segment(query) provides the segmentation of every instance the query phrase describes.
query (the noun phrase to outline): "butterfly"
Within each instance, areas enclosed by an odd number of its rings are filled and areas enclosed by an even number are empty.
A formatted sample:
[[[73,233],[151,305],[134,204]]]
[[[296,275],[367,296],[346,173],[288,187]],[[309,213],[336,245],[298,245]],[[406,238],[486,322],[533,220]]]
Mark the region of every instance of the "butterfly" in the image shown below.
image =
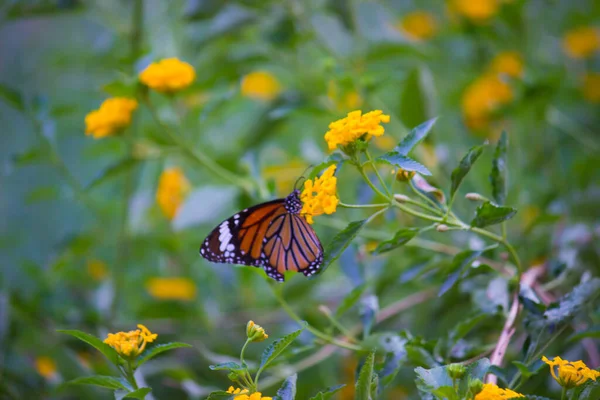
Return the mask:
[[[285,198],[266,202],[241,211],[221,223],[209,234],[200,247],[200,255],[209,261],[219,263],[239,264],[263,268],[268,276],[278,281],[284,281],[284,271],[300,271],[307,277],[317,273],[323,261],[323,247],[311,225],[300,215],[302,204],[300,197],[300,191],[296,189]]]

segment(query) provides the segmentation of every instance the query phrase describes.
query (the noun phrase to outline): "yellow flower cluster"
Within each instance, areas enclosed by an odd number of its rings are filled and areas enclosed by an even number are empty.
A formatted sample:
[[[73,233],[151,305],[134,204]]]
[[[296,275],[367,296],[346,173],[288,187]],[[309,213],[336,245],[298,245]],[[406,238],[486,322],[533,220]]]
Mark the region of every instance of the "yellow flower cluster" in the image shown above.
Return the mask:
[[[239,388],[235,389],[235,388],[231,386],[227,391],[229,393],[234,394],[238,394],[240,395],[234,397],[234,400],[272,400],[272,397],[268,397],[264,396],[264,398],[260,392],[256,392],[250,395],[249,396],[248,391],[247,389],[243,389],[243,390]]]
[[[145,85],[156,91],[164,93],[173,93],[184,89],[193,83],[196,76],[194,68],[191,65],[176,58],[167,58],[151,64],[142,71],[139,75],[140,81]]]
[[[590,379],[594,381],[600,377],[600,372],[588,368],[581,360],[572,362],[564,360],[557,356],[552,361],[543,355],[542,361],[548,364],[553,377],[562,387],[570,388],[581,385]]]
[[[56,373],[57,369],[56,364],[52,358],[46,356],[42,356],[35,359],[35,368],[38,373],[43,377],[47,379],[51,379]]]
[[[590,26],[584,26],[573,29],[567,32],[563,38],[563,47],[568,56],[575,59],[580,59],[587,58],[591,56],[600,49],[600,29]]]
[[[408,38],[415,40],[426,40],[432,38],[437,32],[437,24],[433,15],[424,11],[415,11],[405,15],[403,19],[401,20],[399,28]]]
[[[108,274],[108,269],[106,265],[103,261],[95,259],[91,259],[87,261],[87,272],[94,280],[99,281],[105,278]]]
[[[385,114],[380,110],[375,110],[364,114],[359,110],[348,113],[346,117],[330,123],[329,130],[324,137],[328,145],[329,150],[334,150],[338,146],[344,146],[349,144],[366,135],[366,140],[370,140],[373,136],[377,137],[384,134],[384,127],[380,124],[390,122],[390,116]]]
[[[251,340],[253,342],[258,342],[263,341],[269,337],[266,333],[263,327],[254,323],[253,321],[249,321],[247,325],[247,338]]]
[[[524,395],[513,391],[509,389],[502,389],[497,386],[493,384],[483,384],[483,390],[475,396],[475,400],[503,400],[517,398],[521,397],[525,397]]]
[[[324,173],[319,177],[312,180],[308,180],[304,182],[304,188],[301,194],[301,199],[303,206],[301,213],[310,225],[314,222],[312,217],[323,214],[331,214],[335,212],[339,201],[336,194],[337,188],[337,179],[334,175],[336,169],[336,165],[332,165],[326,169]]]
[[[272,74],[266,71],[256,71],[248,74],[242,78],[240,91],[242,95],[247,97],[265,101],[270,101],[277,97],[282,90],[281,84],[279,82]]]
[[[85,120],[86,128],[85,133],[92,136],[97,139],[112,135],[126,127],[131,123],[132,113],[138,106],[137,100],[117,97],[105,100],[101,105],[99,109],[92,111],[86,115]]]
[[[190,189],[190,185],[183,172],[180,168],[174,167],[166,170],[161,174],[156,195],[157,202],[165,216],[170,219],[173,219],[184,200]]]
[[[135,357],[143,352],[147,343],[152,343],[157,338],[158,334],[152,334],[143,324],[137,324],[138,329],[127,332],[109,333],[104,342],[115,349],[121,356],[128,357]]]
[[[512,78],[521,78],[523,74],[524,65],[523,60],[521,56],[518,52],[514,51],[506,51],[498,54],[492,61],[488,70],[492,73],[499,74],[503,74],[508,76]]]
[[[582,92],[585,99],[593,103],[600,103],[600,73],[589,73],[584,76],[583,81]]]
[[[146,289],[151,296],[160,300],[173,300],[190,301],[196,298],[196,285],[192,280],[182,277],[156,277],[146,281]]]
[[[500,7],[500,0],[451,0],[449,6],[451,10],[464,17],[476,23],[484,23],[497,14]]]
[[[483,129],[489,124],[491,115],[502,106],[511,102],[513,98],[513,93],[510,85],[496,75],[486,74],[479,78],[469,86],[463,96],[461,104],[463,114],[465,118],[467,126],[473,129]]]

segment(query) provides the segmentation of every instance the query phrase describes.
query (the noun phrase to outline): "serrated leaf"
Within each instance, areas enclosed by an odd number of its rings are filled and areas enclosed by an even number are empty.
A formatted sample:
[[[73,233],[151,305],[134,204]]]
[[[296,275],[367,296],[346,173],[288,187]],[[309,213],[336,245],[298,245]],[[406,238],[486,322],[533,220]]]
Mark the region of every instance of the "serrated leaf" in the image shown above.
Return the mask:
[[[507,133],[503,131],[496,146],[492,163],[492,168],[489,179],[492,186],[492,195],[497,204],[501,205],[505,204],[507,192],[507,159],[508,137]]]
[[[182,348],[189,348],[193,346],[185,343],[177,342],[172,342],[170,343],[162,344],[154,346],[146,351],[140,355],[140,358],[138,362],[138,367],[142,365],[151,359],[162,353],[173,349]]]
[[[476,216],[471,222],[471,226],[478,227],[484,227],[500,223],[513,217],[517,212],[517,210],[511,207],[499,206],[487,201],[479,206],[476,211]]]
[[[600,278],[594,278],[586,282],[582,283],[577,286],[568,294],[559,300],[558,306],[554,307],[549,307],[547,311],[544,313],[544,317],[547,323],[554,324],[562,322],[571,318],[579,312],[584,307],[592,302],[600,293]]]
[[[296,395],[296,390],[297,374],[294,374],[285,380],[280,388],[277,392],[276,396],[273,397],[273,400],[294,400]]]
[[[17,91],[11,88],[6,85],[0,83],[0,96],[5,102],[9,104],[16,109],[20,111],[25,111],[25,106],[22,95]]]
[[[463,251],[455,255],[450,266],[445,272],[451,274],[441,286],[437,296],[441,296],[453,287],[456,283],[465,273],[473,261],[486,251],[497,247],[497,245],[493,245],[481,250],[469,250]]]
[[[414,171],[420,173],[420,174],[429,176],[433,174],[423,165],[416,161],[406,156],[394,151],[385,154],[375,159],[375,161],[379,163],[383,163],[397,167],[407,171]]]
[[[153,390],[150,388],[140,388],[138,389],[130,392],[126,394],[121,398],[126,399],[131,398],[136,399],[145,399],[146,395],[150,393]]]
[[[417,228],[404,228],[397,231],[393,238],[387,241],[380,243],[377,247],[372,253],[375,254],[379,254],[390,251],[399,247],[407,243],[418,234],[420,230]]]
[[[235,362],[224,362],[226,363],[222,363],[214,365],[210,365],[209,368],[212,370],[220,370],[237,371],[244,370],[245,368],[237,363]]]
[[[57,330],[57,332],[66,334],[74,337],[92,346],[98,350],[107,357],[107,359],[113,363],[113,364],[118,365],[118,360],[119,358],[117,352],[111,347],[103,342],[99,339],[94,336],[78,330]]]
[[[383,365],[378,373],[380,385],[379,390],[380,392],[391,383],[392,383],[398,373],[403,362],[406,358],[407,353],[404,347],[401,351],[391,352],[387,354],[385,359]]]
[[[131,158],[125,158],[111,165],[106,168],[88,184],[86,190],[90,190],[113,178],[114,178],[125,172],[130,170],[137,165],[139,161],[135,159]]]
[[[103,387],[108,389],[117,390],[123,390],[127,391],[131,389],[122,383],[122,381],[117,378],[111,376],[107,376],[95,375],[97,376],[80,377],[67,382],[67,384],[87,385],[91,385]]]
[[[302,327],[298,330],[291,333],[287,335],[282,338],[275,341],[266,348],[263,352],[261,356],[261,360],[259,368],[257,374],[263,370],[293,342],[302,332],[307,327],[305,322]]]
[[[327,268],[330,264],[336,260],[354,239],[368,220],[363,220],[351,222],[347,227],[336,235],[328,245],[325,251],[323,266],[322,271]]]
[[[458,395],[453,389],[450,393],[444,388],[448,387],[453,388],[454,384],[448,372],[449,365],[442,366],[429,369],[425,369],[420,367],[414,369],[417,374],[416,382],[418,390],[424,394],[431,393],[443,393],[449,399],[461,399],[467,396],[469,380],[473,380],[477,379],[482,380],[490,367],[490,361],[486,357],[465,366],[466,370],[462,378],[458,379],[456,386],[458,390]]]
[[[336,311],[336,318],[340,317],[357,303],[366,288],[366,283],[356,287],[345,296],[340,303]]]
[[[396,148],[394,148],[394,151],[400,154],[405,156],[409,154],[411,150],[425,138],[430,131],[437,120],[437,118],[433,118],[421,124],[412,130],[408,135],[403,138]]]
[[[356,383],[355,390],[355,400],[373,400],[371,396],[371,386],[373,377],[374,369],[374,357],[375,353],[371,352],[367,357],[361,369]]]
[[[316,395],[309,399],[310,400],[329,400],[337,393],[346,386],[345,384],[341,384],[341,385],[332,386],[327,388],[322,391],[318,392]]]
[[[467,153],[462,159],[457,167],[453,171],[451,175],[451,182],[450,199],[454,198],[455,193],[457,189],[458,189],[464,178],[468,173],[473,165],[481,155],[483,151],[484,145],[479,145],[471,148]]]

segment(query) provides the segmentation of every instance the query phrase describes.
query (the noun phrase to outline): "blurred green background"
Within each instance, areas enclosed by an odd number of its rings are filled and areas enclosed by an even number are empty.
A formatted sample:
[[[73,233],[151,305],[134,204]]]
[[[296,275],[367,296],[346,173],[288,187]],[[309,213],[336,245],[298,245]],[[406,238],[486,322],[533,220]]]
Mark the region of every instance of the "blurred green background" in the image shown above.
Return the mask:
[[[437,115],[441,118],[415,156],[434,173],[430,183],[447,189],[451,171],[468,148],[487,139],[494,143],[503,129],[510,135],[508,204],[520,210],[509,224],[509,238],[527,265],[543,258],[567,269],[574,282],[583,273],[599,275],[600,124],[600,3],[592,0],[487,0],[479,2],[321,0],[288,1],[146,0],[141,1],[3,0],[0,9],[0,398],[110,398],[110,393],[76,388],[58,388],[61,382],[94,372],[107,373],[108,367],[95,352],[54,332],[60,328],[77,328],[104,338],[107,332],[133,329],[136,323],[144,323],[164,341],[177,340],[194,344],[195,350],[181,350],[149,363],[141,373],[157,398],[202,398],[212,390],[230,386],[224,374],[208,370],[208,365],[236,356],[244,340],[244,325],[251,318],[275,335],[293,330],[296,324],[278,307],[264,278],[253,269],[210,264],[198,257],[198,245],[213,227],[237,210],[275,196],[286,195],[308,166],[320,163],[328,153],[323,137],[329,123],[356,109],[380,109],[392,117],[384,137],[372,142],[375,153],[391,149],[411,128]],[[395,252],[393,257],[367,255],[373,239],[359,237],[352,248],[319,279],[307,280],[298,274],[285,284],[284,295],[301,316],[317,326],[327,324],[317,307],[324,303],[334,308],[349,290],[366,280],[383,307],[417,291],[438,287],[444,277],[435,271],[449,261],[449,255],[432,251],[423,241]],[[196,68],[196,82],[174,98],[151,93],[161,119],[229,171],[265,190],[245,192],[210,172],[164,140],[164,131],[141,104],[124,135],[95,140],[85,134],[84,117],[108,97],[130,94],[131,82],[152,61],[175,56]],[[431,341],[445,334],[467,311],[485,307],[470,292],[489,283],[492,277],[472,281],[442,299],[431,299],[382,324],[381,331],[407,331]],[[341,350],[299,373],[299,400],[324,387],[354,381],[355,357]],[[155,200],[158,178],[166,167],[181,167],[192,189],[173,220],[166,219]],[[347,203],[369,202],[370,193],[354,171],[343,167],[338,174],[339,196]],[[325,244],[335,232],[362,215],[360,211],[339,210],[335,215],[319,217],[314,226]],[[488,176],[492,151],[488,149],[462,189],[489,195]],[[391,399],[416,398],[412,364],[407,363],[386,395]],[[442,235],[431,233],[429,239],[462,249],[479,245],[470,234]],[[411,218],[389,216],[372,229],[391,236],[397,227],[416,224]],[[493,343],[502,325],[491,320],[474,335],[477,345]],[[155,277],[184,277],[182,286],[153,293],[149,282]],[[260,82],[243,91],[240,83],[259,70],[278,83],[273,91]],[[318,351],[307,333],[300,348],[284,364],[292,364]],[[541,378],[531,384],[532,393],[549,394],[558,390]],[[585,358],[582,348],[572,344],[557,348],[556,354]],[[457,212],[471,216],[475,206],[457,199]],[[274,393],[278,380],[266,378],[263,392]],[[344,319],[350,327],[359,322],[356,309]],[[249,349],[248,358],[259,357],[261,346]],[[426,268],[428,272],[412,279],[414,269]],[[496,60],[511,51],[507,65]],[[469,347],[457,359],[472,357]]]

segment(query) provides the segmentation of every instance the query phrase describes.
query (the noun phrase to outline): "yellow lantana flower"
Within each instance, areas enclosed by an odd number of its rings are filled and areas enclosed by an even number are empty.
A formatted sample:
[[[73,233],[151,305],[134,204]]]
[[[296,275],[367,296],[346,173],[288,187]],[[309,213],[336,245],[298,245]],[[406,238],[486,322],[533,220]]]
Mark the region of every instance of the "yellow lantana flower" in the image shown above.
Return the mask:
[[[524,395],[513,391],[509,389],[504,389],[500,388],[494,384],[483,384],[483,390],[475,396],[475,400],[503,400],[517,398],[521,397],[525,397]]]
[[[497,14],[500,7],[500,0],[451,0],[450,6],[451,10],[459,14],[476,23],[484,23]]]
[[[249,321],[247,325],[247,338],[251,340],[253,342],[258,342],[263,341],[269,337],[266,333],[263,327],[254,323],[253,321]]]
[[[590,26],[582,26],[568,31],[563,38],[563,47],[568,56],[577,59],[587,58],[591,56],[600,49],[600,29]]]
[[[324,173],[319,177],[312,180],[308,180],[304,182],[304,188],[301,194],[301,199],[303,206],[301,213],[310,225],[314,222],[312,217],[323,214],[330,214],[335,213],[339,200],[336,194],[337,188],[337,179],[334,175],[336,169],[336,165],[332,165],[326,169]]]
[[[593,103],[600,103],[600,73],[587,73],[583,79],[582,92],[585,99]]]
[[[243,77],[241,83],[241,95],[259,100],[268,101],[272,100],[278,96],[282,90],[281,84],[279,82],[272,74],[266,71],[254,71]]]
[[[138,329],[127,332],[109,333],[104,342],[115,349],[121,356],[128,357],[135,357],[143,352],[147,343],[152,343],[159,335],[151,333],[143,324],[137,324]]]
[[[190,279],[182,277],[155,277],[147,281],[145,287],[149,294],[153,297],[160,300],[175,300],[190,301],[195,299],[197,290],[195,283]]]
[[[183,172],[180,168],[174,167],[165,170],[160,177],[156,196],[157,202],[165,216],[170,219],[173,219],[183,202],[190,189],[190,185]]]
[[[590,379],[594,381],[600,377],[600,372],[588,368],[581,360],[572,362],[564,360],[557,356],[552,361],[543,355],[542,360],[550,366],[551,373],[554,379],[563,387],[570,388],[581,385]]]
[[[406,182],[410,181],[413,178],[416,173],[415,171],[408,171],[401,168],[398,168],[397,172],[396,173],[396,179],[397,181]]]
[[[521,78],[523,74],[523,60],[521,56],[518,52],[512,51],[506,51],[498,54],[492,61],[489,68],[490,72],[498,74],[503,74],[508,76],[512,78]]]
[[[461,105],[463,114],[467,124],[470,128],[477,129],[482,129],[487,126],[493,113],[502,106],[511,102],[513,98],[513,92],[510,85],[497,76],[492,74],[486,74],[476,80],[468,87],[463,95]]]
[[[87,260],[87,272],[94,280],[99,281],[105,278],[108,274],[108,269],[106,265],[103,261],[95,259]]]
[[[42,356],[35,359],[35,369],[40,375],[46,379],[50,379],[54,377],[56,373],[57,369],[56,364],[52,358],[46,356]]]
[[[139,75],[140,81],[145,85],[156,91],[164,93],[173,93],[186,88],[194,82],[196,75],[194,68],[188,63],[182,61],[176,58],[168,58],[149,64]]]
[[[433,15],[424,11],[415,11],[405,15],[401,21],[399,27],[400,29],[405,35],[414,40],[426,40],[432,38],[437,32],[437,24]]]
[[[345,146],[355,141],[365,135],[365,139],[369,141],[372,136],[378,137],[384,134],[384,127],[380,124],[390,122],[390,116],[385,114],[380,110],[375,110],[364,114],[359,110],[348,113],[346,117],[330,123],[329,130],[324,137],[328,145],[329,150],[333,150],[340,146]]]
[[[118,97],[104,100],[99,109],[92,111],[86,115],[85,119],[86,129],[85,131],[86,135],[91,135],[96,139],[102,138],[117,133],[131,123],[132,113],[138,106],[137,101],[133,99]]]

